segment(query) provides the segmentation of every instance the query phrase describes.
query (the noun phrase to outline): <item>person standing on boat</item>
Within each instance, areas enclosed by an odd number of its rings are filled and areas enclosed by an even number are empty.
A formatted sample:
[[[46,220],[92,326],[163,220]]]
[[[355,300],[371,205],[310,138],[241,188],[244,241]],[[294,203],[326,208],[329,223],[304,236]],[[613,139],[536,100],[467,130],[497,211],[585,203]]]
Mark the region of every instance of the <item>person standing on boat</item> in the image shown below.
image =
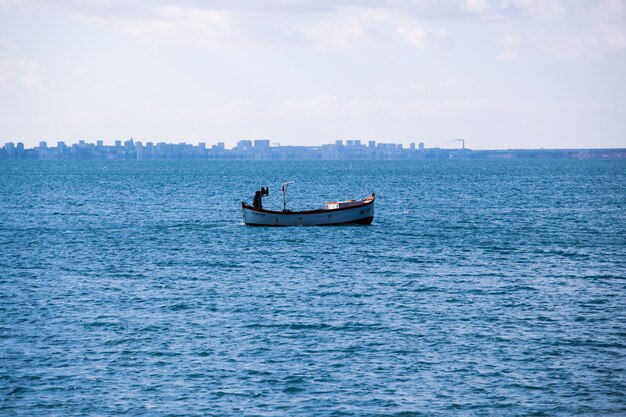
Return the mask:
[[[253,201],[253,207],[261,209],[262,207],[262,197],[260,189],[259,191],[258,189],[255,193]]]
[[[269,195],[269,188],[267,187],[261,187],[261,189],[256,191],[255,194],[253,202],[253,207],[257,208],[262,209],[262,197],[265,196]]]

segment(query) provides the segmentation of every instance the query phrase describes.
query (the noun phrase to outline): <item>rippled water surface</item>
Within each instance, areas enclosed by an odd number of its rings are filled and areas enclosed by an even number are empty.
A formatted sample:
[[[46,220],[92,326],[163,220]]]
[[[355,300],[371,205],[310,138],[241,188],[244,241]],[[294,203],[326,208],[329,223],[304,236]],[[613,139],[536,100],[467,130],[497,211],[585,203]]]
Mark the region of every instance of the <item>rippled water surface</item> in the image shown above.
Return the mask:
[[[626,165],[625,161],[373,162],[4,162],[0,164],[0,415],[186,415],[245,416],[590,415],[626,414]],[[265,207],[278,208],[282,202],[277,187],[281,180],[297,180],[289,189],[288,206],[294,209],[317,208],[326,201],[377,194],[375,222],[370,226],[252,228],[241,225],[241,199],[250,201],[257,187],[270,185]]]

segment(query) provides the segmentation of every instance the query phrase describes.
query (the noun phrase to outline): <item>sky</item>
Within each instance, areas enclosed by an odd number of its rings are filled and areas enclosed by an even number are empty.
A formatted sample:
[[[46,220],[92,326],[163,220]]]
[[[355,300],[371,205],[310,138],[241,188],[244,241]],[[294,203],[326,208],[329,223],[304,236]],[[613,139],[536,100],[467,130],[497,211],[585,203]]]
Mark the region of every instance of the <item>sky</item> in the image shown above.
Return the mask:
[[[156,0],[0,0],[0,143],[22,141],[28,148],[45,139],[48,143],[104,140],[107,144],[132,137],[136,140],[236,145],[237,140],[265,138],[282,145],[318,145],[344,139],[410,144],[422,142],[428,147],[458,148],[460,137],[470,149],[544,148],[599,148],[626,147],[626,0],[186,0],[178,1]]]

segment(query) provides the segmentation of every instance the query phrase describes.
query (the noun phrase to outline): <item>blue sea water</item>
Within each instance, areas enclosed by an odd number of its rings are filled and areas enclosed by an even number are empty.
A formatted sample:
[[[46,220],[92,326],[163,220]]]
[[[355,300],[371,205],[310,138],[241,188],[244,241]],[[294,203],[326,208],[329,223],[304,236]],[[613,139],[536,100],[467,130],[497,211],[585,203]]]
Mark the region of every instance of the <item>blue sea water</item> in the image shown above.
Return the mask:
[[[33,416],[271,416],[626,415],[626,161],[211,162],[4,162],[0,165],[0,415]],[[271,187],[264,206],[280,208],[279,185],[282,180],[296,180],[289,189],[288,208],[319,208],[325,201],[362,197],[376,191],[376,216],[371,226],[256,228],[241,225],[241,199],[250,200],[260,185]]]

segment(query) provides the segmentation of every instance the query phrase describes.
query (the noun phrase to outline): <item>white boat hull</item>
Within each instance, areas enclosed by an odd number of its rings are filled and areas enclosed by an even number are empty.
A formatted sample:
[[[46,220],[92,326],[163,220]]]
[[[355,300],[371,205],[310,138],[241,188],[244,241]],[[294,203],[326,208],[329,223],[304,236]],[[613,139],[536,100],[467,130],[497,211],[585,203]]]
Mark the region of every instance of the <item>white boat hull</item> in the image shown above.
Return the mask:
[[[374,216],[374,196],[367,199],[362,200],[363,204],[347,208],[329,209],[325,209],[295,212],[283,212],[258,209],[242,202],[244,224],[254,226],[313,226],[330,225],[353,224],[371,224]]]

